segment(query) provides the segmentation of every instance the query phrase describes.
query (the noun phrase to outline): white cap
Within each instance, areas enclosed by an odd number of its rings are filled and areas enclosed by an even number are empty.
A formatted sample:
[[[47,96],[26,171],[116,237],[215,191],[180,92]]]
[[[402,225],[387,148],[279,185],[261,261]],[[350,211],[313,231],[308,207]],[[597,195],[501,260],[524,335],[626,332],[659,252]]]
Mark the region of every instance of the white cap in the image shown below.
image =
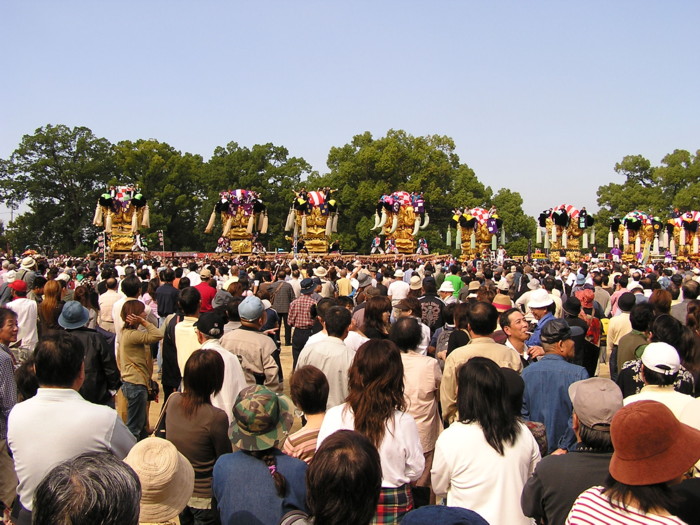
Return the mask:
[[[681,366],[679,354],[674,347],[666,343],[660,342],[654,342],[647,345],[644,351],[641,359],[644,366],[648,369],[664,375],[672,375],[678,372]]]

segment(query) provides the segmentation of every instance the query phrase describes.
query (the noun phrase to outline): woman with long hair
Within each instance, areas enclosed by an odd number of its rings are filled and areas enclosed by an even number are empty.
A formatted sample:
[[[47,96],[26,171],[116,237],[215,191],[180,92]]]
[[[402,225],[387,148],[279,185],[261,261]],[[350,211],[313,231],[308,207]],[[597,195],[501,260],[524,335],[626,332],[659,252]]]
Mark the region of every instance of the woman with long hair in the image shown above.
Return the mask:
[[[447,350],[447,356],[455,349],[468,344],[470,339],[468,334],[469,314],[471,307],[471,303],[466,302],[457,304],[454,311],[454,318],[455,330],[450,335]]]
[[[402,516],[413,508],[413,500],[409,484],[418,479],[423,472],[425,463],[420,439],[415,421],[406,411],[403,377],[404,371],[399,349],[389,340],[372,339],[360,347],[348,372],[349,393],[344,404],[334,407],[327,411],[318,438],[319,446],[333,432],[343,429],[358,431],[370,440],[379,451],[382,468],[382,487],[374,523],[396,523]]]
[[[38,329],[40,337],[50,330],[56,330],[61,329],[58,323],[58,318],[62,311],[64,303],[62,299],[64,293],[64,289],[59,281],[55,280],[49,280],[45,285],[43,299],[38,308]]]
[[[174,444],[180,453],[188,459],[195,471],[195,482],[194,489],[187,507],[180,513],[180,524],[185,525],[205,525],[213,523],[219,523],[218,514],[212,491],[212,480],[214,464],[220,456],[232,452],[232,446],[228,436],[228,417],[224,411],[211,405],[211,397],[219,392],[223,385],[225,366],[223,359],[216,350],[198,350],[191,354],[185,364],[182,394],[175,393],[169,397],[165,416],[166,438]]]
[[[364,319],[363,332],[365,336],[371,339],[387,339],[390,327],[390,317],[392,308],[391,301],[387,296],[377,296],[367,299],[365,308]]]
[[[127,426],[137,440],[145,438],[147,434],[146,430],[148,399],[148,392],[153,372],[153,360],[149,345],[162,339],[163,335],[158,328],[146,320],[145,305],[139,300],[130,300],[125,302],[122,308],[121,315],[124,325],[121,336],[118,355],[122,377],[122,391],[127,401]],[[138,330],[142,325],[146,330]]]
[[[96,327],[97,312],[93,305],[90,297],[88,288],[84,285],[80,285],[75,288],[73,299],[81,304],[85,308],[88,310],[88,321],[85,327],[91,329],[95,329]]]
[[[434,493],[439,497],[447,495],[447,506],[457,506],[476,511],[490,523],[517,524],[530,524],[531,520],[524,515],[520,506],[520,497],[524,486],[540,459],[539,448],[533,436],[526,426],[518,420],[511,407],[505,377],[498,366],[488,358],[474,357],[465,363],[458,371],[457,405],[459,418],[438,437],[431,474]]]

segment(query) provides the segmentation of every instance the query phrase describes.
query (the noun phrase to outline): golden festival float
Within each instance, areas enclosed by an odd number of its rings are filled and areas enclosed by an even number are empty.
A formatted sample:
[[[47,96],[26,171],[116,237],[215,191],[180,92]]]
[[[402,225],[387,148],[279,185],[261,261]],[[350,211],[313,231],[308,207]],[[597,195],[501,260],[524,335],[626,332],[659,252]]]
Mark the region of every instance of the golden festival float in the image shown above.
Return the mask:
[[[413,254],[416,250],[416,236],[429,225],[430,219],[425,207],[425,201],[422,193],[396,191],[390,194],[381,195],[376,207],[374,227],[370,230],[380,229],[379,235],[385,236],[385,253]]]
[[[149,209],[146,200],[140,192],[139,188],[135,186],[112,186],[99,197],[93,220],[93,225],[102,228],[106,235],[105,244],[105,250],[113,252],[146,251],[145,241],[142,237],[140,228],[150,228]]]
[[[446,245],[452,245],[452,229],[455,229],[455,248],[461,248],[463,257],[469,259],[473,258],[479,255],[490,257],[491,252],[495,252],[499,246],[498,238],[500,233],[500,245],[505,244],[505,231],[502,220],[498,215],[497,209],[493,207],[489,210],[479,207],[469,209],[457,208],[452,210],[452,217],[448,226]]]
[[[242,189],[220,191],[219,199],[215,205],[204,233],[211,233],[215,224],[217,216],[221,216],[222,232],[217,242],[215,253],[248,254],[265,251],[258,239],[258,235],[267,233],[268,227],[268,219],[266,207],[256,191]]]
[[[679,261],[696,260],[700,259],[698,225],[700,221],[700,211],[688,211],[681,214],[678,210],[674,211],[673,216],[665,221],[658,217],[636,210],[627,214],[621,219],[615,217],[611,220],[608,238],[608,247],[612,249],[618,248],[621,259],[628,261],[648,258],[645,254],[653,256],[660,256],[662,249],[666,258],[676,256]]]
[[[338,211],[338,204],[333,195],[337,191],[326,187],[315,191],[308,191],[304,187],[299,191],[295,191],[295,198],[289,211],[284,230],[293,234],[286,237],[292,244],[294,253],[302,252],[320,254],[328,254],[332,233],[337,233]]]
[[[536,236],[536,243],[543,244],[545,250],[560,252],[564,249],[568,260],[576,261],[580,259],[581,255],[580,249],[586,249],[595,244],[595,231],[592,227],[595,220],[589,215],[585,207],[578,209],[568,204],[563,204],[544,211],[539,215]]]

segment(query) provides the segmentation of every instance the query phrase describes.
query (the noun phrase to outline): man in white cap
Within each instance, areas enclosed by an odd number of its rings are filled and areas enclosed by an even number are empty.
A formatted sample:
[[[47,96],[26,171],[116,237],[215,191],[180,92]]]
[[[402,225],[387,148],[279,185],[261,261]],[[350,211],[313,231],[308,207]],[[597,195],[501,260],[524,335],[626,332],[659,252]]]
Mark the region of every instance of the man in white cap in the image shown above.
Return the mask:
[[[531,336],[525,343],[529,346],[541,346],[540,334],[545,325],[549,322],[555,319],[554,314],[556,306],[552,298],[545,289],[540,288],[534,291],[528,303],[529,308],[537,324]]]
[[[282,388],[278,378],[278,366],[274,359],[273,354],[277,348],[274,341],[260,330],[265,323],[265,309],[261,300],[255,296],[248,296],[239,304],[238,309],[241,321],[241,327],[225,334],[220,340],[220,344],[229,351],[240,357],[242,366],[248,387],[257,384],[265,386],[271,390],[281,392]]]
[[[404,299],[407,297],[410,290],[410,285],[403,280],[404,274],[403,270],[399,268],[394,273],[394,281],[388,286],[388,295],[392,302],[392,306],[396,306],[400,300]]]
[[[439,286],[438,293],[445,305],[452,303],[458,303],[458,299],[454,295],[454,287],[452,282],[446,280]]]
[[[526,318],[528,322],[532,322],[536,320],[529,306],[532,297],[535,292],[541,289],[540,280],[533,278],[528,281],[527,286],[528,290],[515,300],[515,306],[523,310]]]
[[[678,419],[684,408],[693,400],[692,396],[676,391],[674,387],[681,365],[679,354],[673,346],[663,342],[654,342],[647,345],[641,358],[642,364],[640,373],[645,385],[638,394],[630,395],[623,400],[625,405],[635,402],[646,400],[657,401],[667,406]]]
[[[36,261],[31,257],[29,256],[22,259],[20,269],[17,271],[16,278],[24,281],[27,285],[27,289],[30,290],[33,288],[33,283],[36,276]]]

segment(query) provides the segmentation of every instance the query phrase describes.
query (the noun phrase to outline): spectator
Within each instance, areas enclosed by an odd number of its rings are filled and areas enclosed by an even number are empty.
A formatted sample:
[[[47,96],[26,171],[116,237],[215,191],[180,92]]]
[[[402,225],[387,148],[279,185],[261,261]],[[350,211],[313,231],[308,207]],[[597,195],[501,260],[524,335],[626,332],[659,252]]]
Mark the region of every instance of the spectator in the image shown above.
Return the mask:
[[[166,439],[174,444],[179,452],[185,456],[195,470],[195,483],[190,502],[180,514],[180,525],[204,525],[217,522],[218,517],[215,504],[212,499],[212,474],[215,462],[221,456],[232,451],[231,443],[228,438],[229,421],[226,412],[212,405],[211,398],[222,389],[225,368],[223,358],[214,350],[197,350],[188,358],[183,379],[184,389],[182,394],[174,394],[170,396],[165,416]]]
[[[278,523],[284,514],[294,509],[306,511],[305,499],[306,491],[304,480],[307,466],[304,461],[284,455],[278,447],[294,423],[290,400],[285,396],[277,394],[260,384],[245,388],[238,396],[234,410],[235,421],[232,433],[232,442],[239,451],[221,456],[214,466],[213,487],[223,525],[249,525]]]
[[[176,447],[167,440],[155,437],[149,437],[136,444],[124,460],[138,475],[142,489],[142,494],[140,502],[139,522],[143,524],[161,524],[174,525],[173,519],[177,517],[185,507],[192,494],[194,487],[194,470],[187,458],[177,451]]]
[[[610,436],[610,425],[615,414],[622,406],[622,396],[618,387],[609,379],[595,377],[585,380],[576,382],[571,385],[568,392],[573,408],[572,427],[576,436],[577,446],[568,454],[546,456],[537,466],[534,473],[524,487],[521,502],[524,514],[551,525],[563,525],[574,502],[581,492],[604,482],[608,474],[609,465],[612,454],[612,442]]]
[[[422,474],[413,486],[414,498],[417,504],[435,503],[435,499],[430,490],[430,470],[432,465],[436,440],[442,428],[438,405],[442,373],[436,359],[418,353],[418,346],[421,340],[422,332],[419,326],[420,320],[412,317],[401,317],[391,327],[390,338],[401,351],[401,358],[404,370],[404,393],[408,413],[413,417],[417,425],[425,460],[425,466]]]
[[[400,520],[403,515],[414,507],[409,484],[419,478],[424,468],[424,457],[415,420],[405,412],[403,369],[399,350],[392,341],[370,340],[358,349],[349,373],[349,392],[346,403],[328,410],[318,437],[319,444],[335,431],[342,429],[356,430],[366,436],[378,449],[382,464],[382,488],[376,514],[390,523]]]
[[[569,363],[574,355],[574,344],[570,328],[564,319],[552,319],[542,330],[542,342],[545,353],[538,361],[525,368],[522,375],[525,385],[522,414],[526,420],[543,422],[546,428],[549,452],[563,453],[575,444],[575,437],[571,425],[572,406],[568,394],[568,388],[574,382],[588,378],[587,371],[583,367]]]
[[[37,487],[33,503],[34,511],[32,524],[37,525],[57,525],[61,524],[82,525],[137,525],[139,521],[139,501],[141,497],[141,486],[137,475],[133,469],[110,453],[103,452],[99,453],[93,452],[79,455],[54,466]]]
[[[318,450],[313,461],[306,474],[308,515],[301,511],[292,511],[285,516],[279,525],[368,525],[374,516],[380,492],[382,475],[380,458],[375,447],[366,437],[356,431],[342,430],[330,435]]]
[[[489,523],[508,524],[531,523],[523,514],[518,502],[524,485],[541,458],[536,441],[526,426],[521,423],[511,409],[505,379],[498,366],[492,360],[482,357],[473,357],[460,368],[458,374],[458,420],[443,432],[437,440],[432,471],[433,489],[438,497],[447,495],[447,506],[455,506],[473,510],[485,518]]]
[[[673,511],[677,501],[668,487],[679,479],[700,459],[700,432],[679,422],[667,407],[655,401],[643,401],[622,407],[612,419],[611,436],[614,449],[609,469],[609,475],[603,486],[596,486],[585,491],[575,501],[566,523],[573,525],[591,523],[590,516],[594,516],[597,523],[681,524],[685,523],[675,517]]]
[[[54,465],[85,452],[112,452],[119,458],[124,458],[136,441],[133,435],[111,408],[90,403],[82,398],[78,392],[84,379],[84,349],[79,340],[60,330],[51,334],[40,341],[34,353],[36,374],[40,387],[36,396],[15,406],[10,414],[8,422],[8,446],[13,455],[19,479],[18,494],[21,507],[17,524],[22,525],[31,523],[32,501],[36,487]]]
[[[282,451],[287,455],[301,459],[309,463],[314,456],[317,446],[317,438],[325,415],[329,390],[329,385],[326,377],[322,371],[311,365],[297,367],[292,377],[290,387],[291,398],[295,406],[301,411],[301,416],[305,426],[286,438]]]

